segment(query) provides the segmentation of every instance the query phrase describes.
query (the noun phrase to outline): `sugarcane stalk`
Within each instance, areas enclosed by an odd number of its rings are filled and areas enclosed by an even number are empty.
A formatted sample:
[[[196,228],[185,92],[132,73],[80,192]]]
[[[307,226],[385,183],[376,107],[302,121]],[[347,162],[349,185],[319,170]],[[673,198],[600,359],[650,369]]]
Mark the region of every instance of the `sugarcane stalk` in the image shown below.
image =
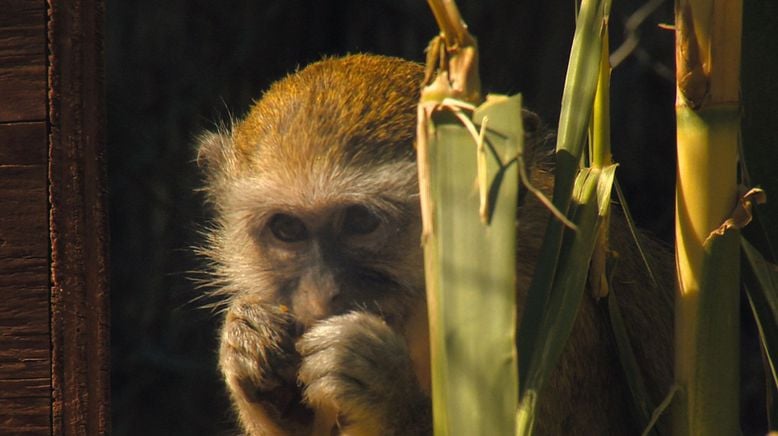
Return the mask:
[[[737,159],[740,119],[739,80],[742,4],[741,0],[677,0],[675,5],[677,82],[676,110],[678,158],[676,200],[676,256],[679,287],[676,295],[675,348],[675,379],[681,390],[672,406],[674,435],[730,435],[739,433],[739,233],[736,227],[722,227],[737,202]]]

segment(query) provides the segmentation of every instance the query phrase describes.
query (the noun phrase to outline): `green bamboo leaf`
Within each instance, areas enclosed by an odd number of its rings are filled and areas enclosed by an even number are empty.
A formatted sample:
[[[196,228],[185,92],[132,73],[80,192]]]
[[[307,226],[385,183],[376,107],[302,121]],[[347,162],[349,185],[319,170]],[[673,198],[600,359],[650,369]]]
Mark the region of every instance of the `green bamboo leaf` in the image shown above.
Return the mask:
[[[775,400],[778,396],[778,373],[775,368],[778,361],[778,271],[775,265],[766,261],[759,251],[744,238],[741,238],[741,248],[744,254],[743,263],[744,287],[760,335],[760,339],[772,382],[766,387],[768,400],[767,407],[768,429],[775,429],[778,425],[778,404]]]
[[[767,358],[771,373],[773,384],[778,388],[778,373],[775,368],[778,363],[778,270],[776,266],[767,262],[762,256],[749,242],[741,238],[741,249],[745,255],[744,274],[748,299],[760,334],[760,338]]]
[[[531,365],[528,370],[534,372],[535,377],[529,376],[527,383],[528,387],[542,385],[561,354],[572,327],[586,283],[591,256],[601,220],[610,198],[610,191],[614,178],[616,165],[611,165],[601,171],[594,169],[582,169],[574,184],[573,198],[574,202],[573,221],[579,227],[577,232],[567,231],[563,243],[563,248],[553,286],[548,310],[549,314],[541,325],[541,335],[546,339],[535,365]]]
[[[772,195],[778,191],[778,177],[775,171],[775,164],[778,160],[778,149],[775,145],[775,127],[778,123],[778,112],[772,108],[778,99],[778,87],[774,79],[778,74],[778,57],[771,54],[778,52],[778,42],[774,30],[778,24],[778,2],[761,0],[743,2],[743,19],[741,81],[742,98],[745,107],[742,123],[742,158],[747,170],[743,172],[747,186],[759,186]],[[755,222],[743,230],[756,248],[768,258],[778,259],[778,203],[774,200],[754,207]],[[778,388],[775,383],[777,343],[775,339],[778,329],[775,321],[778,317],[773,307],[773,322],[758,321],[764,325],[759,326],[764,344],[767,335],[772,333],[771,348],[773,357],[768,360],[774,383],[767,387],[768,421],[770,430],[778,430]],[[747,285],[746,289],[752,309],[764,311],[768,306],[756,302],[750,294],[758,291]],[[774,298],[776,286],[772,286]],[[746,275],[749,268],[744,268]]]
[[[548,313],[542,319],[536,334],[544,340],[537,342],[538,347],[528,364],[527,375],[522,388],[524,392],[517,415],[517,435],[530,435],[534,424],[535,404],[538,394],[561,355],[572,328],[579,305],[584,293],[591,257],[594,250],[598,232],[610,199],[610,192],[614,179],[616,165],[611,165],[602,169],[584,169],[580,171],[574,183],[572,217],[579,231],[566,231],[548,306]],[[539,258],[538,262],[546,262],[550,259]]]
[[[633,241],[641,258],[642,263],[649,278],[653,288],[658,288],[658,283],[652,267],[648,261],[646,251],[638,234],[637,226],[633,218],[628,204],[619,183],[617,178],[614,182],[614,191],[617,196],[618,202],[624,215],[627,226]]]
[[[639,428],[645,428],[644,435],[655,435],[660,434],[655,428],[649,429],[653,407],[638,363],[635,356],[618,303],[616,290],[612,286],[607,297],[607,307],[611,326],[618,352],[619,361],[625,374],[625,378],[633,400],[633,413],[637,419]]]
[[[652,413],[651,418],[646,427],[641,434],[641,436],[648,436],[654,432],[654,428],[660,425],[659,422],[660,417],[666,413],[676,396],[679,392],[680,388],[678,384],[674,384],[660,404],[656,407]],[[666,434],[666,431],[662,431],[662,434]]]
[[[599,73],[602,38],[601,28],[610,9],[610,0],[583,0],[580,7],[566,77],[557,137],[555,179],[553,203],[558,210],[567,213],[593,106],[594,97]],[[563,226],[558,220],[551,220],[546,230],[533,280],[528,292],[519,333],[520,385],[522,398],[530,360],[534,359],[535,350],[544,339],[539,330],[548,309],[562,242]]]
[[[450,435],[505,435],[513,432],[517,401],[518,381],[515,342],[516,314],[515,287],[515,211],[517,206],[519,178],[516,158],[522,148],[521,96],[491,97],[473,113],[469,129],[456,114],[463,116],[467,112],[453,107],[436,110],[427,124],[431,197],[434,201],[433,230],[424,245],[431,338],[435,433]],[[489,219],[487,224],[482,223],[479,211],[481,200],[476,180],[487,180]],[[479,179],[478,137],[483,125],[487,126],[483,136],[486,159],[481,158],[482,175]]]
[[[557,156],[557,165],[556,174],[563,177],[557,179],[554,195],[555,205],[562,211],[566,210],[570,199],[570,190],[578,165],[587,133],[600,71],[602,40],[602,30],[610,10],[610,0],[583,0],[578,17],[566,75],[559,121],[556,146]]]

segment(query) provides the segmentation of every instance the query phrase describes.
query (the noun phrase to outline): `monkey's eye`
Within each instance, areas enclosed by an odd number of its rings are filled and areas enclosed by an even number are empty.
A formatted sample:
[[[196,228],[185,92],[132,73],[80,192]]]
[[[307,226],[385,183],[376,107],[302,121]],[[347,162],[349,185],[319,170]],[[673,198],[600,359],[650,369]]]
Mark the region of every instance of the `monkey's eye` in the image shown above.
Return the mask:
[[[274,237],[283,242],[291,243],[306,240],[309,236],[308,231],[304,223],[298,218],[291,215],[283,214],[274,214],[270,220],[268,226]]]
[[[343,231],[348,234],[357,235],[364,235],[369,234],[376,230],[381,223],[381,219],[367,208],[360,205],[354,205],[347,208],[345,212],[343,224]]]

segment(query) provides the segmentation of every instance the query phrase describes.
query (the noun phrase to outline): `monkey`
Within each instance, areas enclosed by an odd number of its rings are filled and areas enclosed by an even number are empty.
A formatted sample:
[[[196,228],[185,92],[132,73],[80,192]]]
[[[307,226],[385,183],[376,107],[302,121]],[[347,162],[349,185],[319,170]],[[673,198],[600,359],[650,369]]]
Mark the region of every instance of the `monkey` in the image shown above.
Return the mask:
[[[249,435],[429,435],[432,431],[429,349],[419,197],[414,143],[418,96],[425,69],[414,62],[379,55],[357,54],[320,60],[274,83],[250,109],[245,117],[200,138],[197,159],[204,171],[206,199],[216,216],[203,248],[212,265],[213,292],[223,303],[224,320],[220,335],[219,366],[244,432]],[[562,357],[540,397],[535,434],[636,434],[629,407],[629,392],[623,380],[607,319],[595,298],[586,298],[580,307],[575,326]],[[652,287],[620,215],[613,214],[610,237],[619,251],[611,285],[617,291],[632,345],[653,400],[658,404],[671,385],[672,297],[674,271],[669,250],[649,241],[659,285]],[[517,212],[517,299],[520,308],[526,296],[549,213],[533,196],[522,196]],[[550,153],[541,150],[542,134],[538,117],[528,111],[523,114],[527,139],[524,152],[533,183],[549,193],[553,186],[553,165],[548,164]]]

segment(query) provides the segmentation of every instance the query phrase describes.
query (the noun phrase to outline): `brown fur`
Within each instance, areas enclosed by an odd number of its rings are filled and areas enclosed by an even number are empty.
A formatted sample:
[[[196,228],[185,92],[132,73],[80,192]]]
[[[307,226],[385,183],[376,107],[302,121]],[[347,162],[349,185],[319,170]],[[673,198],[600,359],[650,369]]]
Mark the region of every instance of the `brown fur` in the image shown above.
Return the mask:
[[[207,194],[218,215],[205,252],[213,259],[215,292],[223,296],[226,313],[220,349],[220,365],[245,431],[253,435],[309,434],[324,418],[313,419],[313,409],[337,417],[342,434],[420,435],[430,433],[429,364],[418,198],[413,141],[421,66],[401,60],[376,56],[360,55],[320,61],[274,84],[245,118],[227,130],[202,137],[199,157],[208,177]],[[538,434],[634,434],[628,414],[628,399],[606,322],[594,299],[587,298],[582,306],[569,345],[540,400]],[[657,246],[663,290],[652,291],[620,219],[614,219],[613,238],[621,259],[614,281],[638,356],[656,401],[664,394],[671,378],[667,357],[670,349],[672,273],[668,258]],[[518,297],[523,301],[549,213],[533,198],[527,198],[518,211]],[[307,230],[305,240],[281,243],[270,223],[280,214],[291,216]],[[353,205],[363,206],[381,222],[373,232],[350,233],[344,224]],[[533,172],[533,182],[549,192],[553,175],[539,169]]]

